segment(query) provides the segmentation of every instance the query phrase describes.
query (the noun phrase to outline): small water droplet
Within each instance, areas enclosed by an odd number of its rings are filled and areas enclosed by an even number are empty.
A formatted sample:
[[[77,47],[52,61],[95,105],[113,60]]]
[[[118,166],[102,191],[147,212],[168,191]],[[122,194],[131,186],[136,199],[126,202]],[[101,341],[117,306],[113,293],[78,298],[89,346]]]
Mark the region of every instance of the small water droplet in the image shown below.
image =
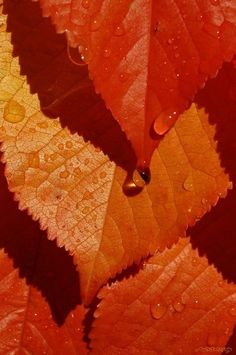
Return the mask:
[[[167,44],[170,45],[174,42],[174,38],[172,38],[174,37],[170,38],[167,40]]]
[[[219,0],[210,0],[211,4],[215,6],[219,5]]]
[[[87,214],[89,213],[90,209],[87,205],[86,208],[85,206],[82,210],[82,213],[86,215]]]
[[[66,145],[66,148],[71,149],[73,147],[73,143],[71,141],[67,141],[65,145]]]
[[[203,16],[200,14],[198,14],[196,18],[197,21],[199,22],[203,20]]]
[[[218,283],[218,285],[219,287],[223,287],[224,283],[223,280],[219,280]]]
[[[183,187],[185,190],[190,192],[193,191],[194,187],[193,184],[193,180],[192,175],[189,175],[185,180],[183,184]]]
[[[202,197],[201,203],[204,205],[208,204],[207,203],[207,199],[203,198]]]
[[[58,149],[61,150],[65,149],[64,148],[64,144],[60,143],[58,145]]]
[[[232,307],[229,309],[229,313],[230,315],[235,317],[236,315],[236,307]]]
[[[207,342],[208,346],[212,346],[216,345],[217,341],[217,337],[216,334],[214,334],[210,333],[207,338]]]
[[[5,104],[3,116],[6,121],[10,123],[18,123],[22,121],[25,117],[25,108],[15,100],[11,99],[6,105]]]
[[[108,174],[104,171],[102,171],[102,173],[101,171],[99,175],[101,179],[105,178],[107,175]]]
[[[60,178],[66,179],[69,175],[68,171],[64,170],[65,171],[60,172],[59,177],[60,175]]]
[[[192,265],[195,266],[198,264],[198,259],[195,257],[193,257],[192,260]]]
[[[121,24],[117,26],[114,31],[114,35],[117,36],[123,36],[125,32],[125,30],[123,24]]]
[[[111,50],[109,48],[105,48],[103,52],[103,56],[106,58],[108,58],[111,54]]]
[[[182,302],[178,301],[177,301],[175,302],[174,302],[173,306],[176,312],[182,312],[184,310],[185,306]]]
[[[151,305],[150,310],[151,314],[154,319],[158,319],[157,320],[162,318],[166,312],[167,311],[167,307],[166,305],[161,303],[156,303],[158,304]]]
[[[90,6],[90,1],[88,0],[82,0],[82,4],[81,2],[83,8],[86,9],[88,9]]]
[[[91,24],[90,25],[90,30],[93,32],[98,31],[101,26],[101,24],[102,22],[100,17],[95,18],[97,19],[92,20]]]
[[[123,72],[119,74],[119,78],[122,83],[126,81],[128,77],[128,74]]]

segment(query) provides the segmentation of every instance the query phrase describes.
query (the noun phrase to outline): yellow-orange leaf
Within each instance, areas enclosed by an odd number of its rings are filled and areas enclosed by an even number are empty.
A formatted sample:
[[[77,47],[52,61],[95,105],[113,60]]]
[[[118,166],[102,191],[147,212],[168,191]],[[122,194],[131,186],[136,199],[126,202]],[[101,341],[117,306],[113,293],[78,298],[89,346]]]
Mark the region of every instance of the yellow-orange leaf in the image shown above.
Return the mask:
[[[24,23],[20,25],[20,18],[12,11],[9,16],[16,50],[21,53],[19,47],[27,38],[27,57],[32,53],[34,60],[29,62],[27,67],[20,56],[20,62],[31,84],[39,96],[31,94],[26,77],[21,74],[19,59],[13,56],[13,47],[10,41],[11,37],[3,25],[0,37],[0,48],[4,59],[0,64],[0,138],[2,142],[3,160],[6,164],[6,175],[10,190],[13,191],[21,209],[27,209],[34,220],[39,220],[42,229],[47,229],[49,239],[57,239],[58,246],[64,246],[72,254],[81,274],[81,287],[83,299],[88,303],[98,289],[108,278],[147,255],[172,244],[185,233],[187,226],[193,223],[215,204],[220,196],[225,195],[229,185],[228,178],[220,165],[213,138],[215,131],[214,127],[208,124],[208,117],[203,108],[200,110],[193,104],[163,140],[154,155],[151,166],[152,177],[151,182],[142,192],[134,196],[127,196],[123,191],[122,186],[126,178],[126,172],[78,134],[71,134],[68,128],[62,128],[61,123],[65,110],[71,113],[71,122],[84,116],[84,122],[92,117],[97,124],[92,131],[93,140],[102,136],[103,148],[108,153],[112,148],[114,161],[121,155],[125,156],[131,154],[124,136],[120,135],[117,141],[117,129],[103,129],[106,120],[111,120],[111,116],[94,92],[89,80],[81,69],[74,69],[73,76],[74,86],[70,87],[71,79],[70,65],[66,61],[66,44],[62,37],[54,33],[47,20],[39,20],[38,31],[34,27],[41,15],[35,3],[28,8],[28,1],[22,3],[24,14]],[[39,105],[48,100],[60,119],[52,119],[44,115]],[[50,75],[57,79],[43,94],[39,89]],[[80,100],[87,102],[87,108],[76,115],[73,109]],[[43,47],[43,43],[50,36],[50,49]],[[64,64],[59,71],[57,63],[62,58]],[[44,66],[35,64],[41,64],[41,60],[45,60]],[[35,55],[34,46],[36,42],[37,50]],[[45,64],[51,64],[49,71]],[[51,104],[50,95],[55,98]],[[15,38],[17,28],[18,43]],[[103,111],[103,120],[99,117]],[[41,33],[44,37],[39,41]],[[13,25],[15,15],[15,28]]]

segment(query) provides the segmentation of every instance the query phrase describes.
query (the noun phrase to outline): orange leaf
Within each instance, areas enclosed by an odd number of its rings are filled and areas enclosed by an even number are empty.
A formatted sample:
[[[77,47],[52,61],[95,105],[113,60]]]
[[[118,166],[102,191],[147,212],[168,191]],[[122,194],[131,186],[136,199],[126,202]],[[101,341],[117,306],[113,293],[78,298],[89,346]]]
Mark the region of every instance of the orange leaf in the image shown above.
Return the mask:
[[[82,341],[83,335],[82,321],[85,315],[85,309],[80,305],[79,288],[79,278],[72,261],[72,258],[68,256],[64,249],[57,248],[55,243],[47,240],[44,232],[40,232],[38,226],[26,214],[19,211],[16,203],[12,201],[12,195],[8,192],[6,182],[3,178],[3,167],[1,163],[0,178],[0,247],[5,249],[0,251],[0,354],[22,354],[86,354],[86,344]],[[60,270],[63,264],[63,272]]]
[[[138,0],[106,1],[102,0],[92,1],[68,1],[40,0],[44,15],[51,16],[59,33],[66,31],[67,37],[71,46],[79,48],[82,56],[88,64],[89,70],[95,82],[95,86],[105,100],[107,105],[131,141],[138,158],[138,166],[142,167],[148,165],[151,156],[159,140],[158,134],[162,135],[174,124],[180,112],[184,110],[196,92],[205,82],[209,76],[214,76],[224,61],[230,61],[236,52],[236,11],[234,1],[222,0],[217,1],[205,0],[190,0],[186,1],[178,0]]]
[[[157,354],[161,355],[174,354],[205,354],[212,350],[215,353],[220,353],[227,349],[226,343],[231,335],[236,321],[236,285],[225,283],[214,267],[209,265],[206,257],[201,257],[193,249],[188,239],[180,239],[177,245],[171,249],[153,257],[144,265],[144,269],[134,277],[106,287],[100,291],[99,296],[102,300],[95,313],[96,317],[91,335],[93,354],[142,354]],[[233,352],[231,348],[228,348],[229,352]]]
[[[12,46],[10,42],[10,35],[3,30],[0,45],[3,49],[5,59],[0,65],[1,80],[0,85],[1,104],[0,135],[9,189],[13,191],[21,209],[27,209],[34,219],[40,221],[41,229],[47,229],[49,239],[57,239],[58,246],[64,246],[74,256],[74,260],[79,266],[82,296],[86,303],[90,301],[100,286],[127,266],[156,251],[171,245],[181,236],[185,234],[187,226],[191,225],[216,203],[220,195],[224,196],[229,185],[228,178],[221,167],[213,137],[216,129],[208,124],[208,117],[203,108],[199,110],[194,104],[180,119],[175,126],[166,136],[155,153],[151,164],[152,178],[151,183],[135,196],[128,196],[133,185],[131,180],[127,181],[124,170],[109,161],[109,158],[80,136],[62,128],[59,120],[75,131],[79,120],[79,133],[99,146],[119,164],[128,171],[132,170],[132,152],[125,138],[99,98],[95,94],[83,68],[75,68],[66,58],[66,45],[61,36],[56,36],[46,20],[42,21],[36,4],[26,1],[22,1],[13,7],[10,2],[5,8],[9,14],[8,25],[11,30],[15,50],[20,56],[21,70],[27,74],[32,90],[38,92],[40,103],[36,95],[31,94],[25,77],[20,74],[20,67],[17,58],[12,58]],[[40,104],[54,115],[60,118],[53,120],[45,116],[40,109]],[[23,12],[25,17],[22,26],[19,21]],[[91,126],[86,124],[88,118],[93,118]],[[122,186],[124,182],[127,194],[123,193]],[[33,50],[37,44],[37,52]]]

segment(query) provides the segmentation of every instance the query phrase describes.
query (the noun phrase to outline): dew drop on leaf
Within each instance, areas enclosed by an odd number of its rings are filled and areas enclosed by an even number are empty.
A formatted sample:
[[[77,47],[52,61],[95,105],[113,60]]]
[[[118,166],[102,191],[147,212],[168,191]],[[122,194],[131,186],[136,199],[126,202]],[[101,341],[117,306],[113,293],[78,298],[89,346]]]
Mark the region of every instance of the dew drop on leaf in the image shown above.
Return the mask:
[[[106,58],[108,58],[111,54],[111,50],[109,48],[105,48],[103,52],[103,56]]]
[[[83,8],[86,9],[88,9],[90,5],[90,1],[88,0],[82,0],[82,4],[81,2]]]
[[[229,310],[229,314],[232,316],[236,317],[236,307],[231,307]]]
[[[10,123],[18,123],[22,121],[25,117],[25,110],[24,106],[23,106],[16,101],[15,100],[11,100],[5,105],[4,109],[4,113],[3,116],[6,121]]]
[[[185,306],[182,302],[178,301],[175,301],[173,304],[173,306],[176,312],[182,312],[184,310]]]
[[[99,17],[93,20],[92,21],[90,24],[90,30],[93,32],[98,31],[101,26],[101,20]]]
[[[219,5],[219,0],[210,0],[211,4],[215,6]]]
[[[123,36],[125,33],[124,27],[121,23],[121,25],[119,25],[115,28],[114,35],[117,36]]]
[[[195,257],[193,257],[192,260],[192,265],[195,266],[197,265],[198,261],[199,260]]]
[[[65,171],[60,172],[59,177],[60,175],[60,178],[66,179],[69,175],[68,171],[64,170]]]
[[[175,111],[169,110],[171,111],[165,112],[166,111],[161,112],[154,122],[154,127],[153,125],[154,130],[158,135],[162,135],[166,133],[171,127],[175,122],[178,116],[176,111]]]
[[[167,311],[167,307],[166,305],[161,303],[159,303],[151,305],[150,310],[151,314],[154,319],[158,319],[157,320],[162,318],[166,312]]]
[[[190,174],[185,180],[183,184],[183,186],[186,191],[191,191],[189,192],[193,191],[193,182],[192,177]]]

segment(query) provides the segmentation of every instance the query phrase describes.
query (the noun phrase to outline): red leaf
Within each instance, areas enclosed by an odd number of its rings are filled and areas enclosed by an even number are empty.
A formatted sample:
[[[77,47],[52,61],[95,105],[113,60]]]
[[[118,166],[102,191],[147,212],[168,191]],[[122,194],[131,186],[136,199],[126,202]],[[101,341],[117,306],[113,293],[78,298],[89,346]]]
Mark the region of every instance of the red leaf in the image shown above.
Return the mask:
[[[106,1],[102,0],[92,1],[68,1],[40,0],[45,17],[50,15],[57,28],[58,32],[66,31],[69,42],[73,47],[78,47],[83,56],[88,63],[89,70],[94,80],[96,88],[102,95],[106,103],[132,143],[138,158],[138,166],[144,166],[149,163],[150,157],[159,140],[154,130],[161,135],[172,126],[178,116],[186,107],[199,87],[203,86],[208,76],[216,75],[223,62],[231,60],[233,55],[236,51],[236,10],[234,1],[222,0],[217,1],[205,0],[172,1],[168,0],[138,0]]]
[[[83,335],[83,328],[82,323],[86,310],[80,305],[79,288],[79,278],[72,261],[72,258],[68,256],[64,249],[57,248],[55,243],[47,240],[44,232],[40,232],[38,226],[28,216],[17,209],[17,203],[12,201],[12,195],[8,192],[6,182],[3,177],[3,167],[1,163],[0,170],[0,247],[5,249],[0,251],[0,354],[14,353],[29,354],[79,354],[86,354],[86,344],[82,341]]]
[[[96,318],[91,335],[92,341],[92,354],[107,354],[112,355],[124,353],[129,354],[151,355],[184,354],[188,355],[197,354],[206,354],[209,348],[214,347],[218,352],[222,352],[228,340],[232,333],[236,318],[236,285],[225,283],[214,267],[209,265],[206,257],[200,257],[193,249],[188,239],[180,239],[175,247],[151,258],[142,271],[134,277],[111,285],[103,289],[99,295],[102,300],[95,313]]]

